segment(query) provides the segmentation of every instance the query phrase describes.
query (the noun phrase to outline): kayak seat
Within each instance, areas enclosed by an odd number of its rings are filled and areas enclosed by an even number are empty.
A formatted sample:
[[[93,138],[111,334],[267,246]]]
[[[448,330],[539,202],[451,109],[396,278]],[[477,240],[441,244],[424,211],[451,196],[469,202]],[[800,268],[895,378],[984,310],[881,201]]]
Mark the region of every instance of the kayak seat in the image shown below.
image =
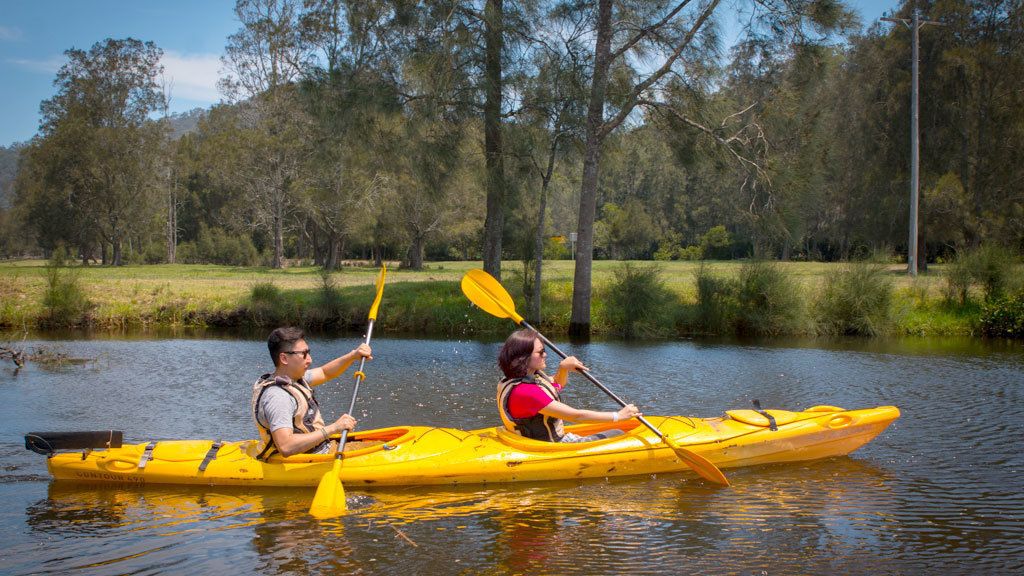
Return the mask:
[[[75,450],[82,449],[89,450],[99,448],[121,448],[123,440],[123,431],[106,430],[104,431],[65,432],[31,432],[25,435],[25,448],[34,452],[45,455],[52,455],[58,450]]]

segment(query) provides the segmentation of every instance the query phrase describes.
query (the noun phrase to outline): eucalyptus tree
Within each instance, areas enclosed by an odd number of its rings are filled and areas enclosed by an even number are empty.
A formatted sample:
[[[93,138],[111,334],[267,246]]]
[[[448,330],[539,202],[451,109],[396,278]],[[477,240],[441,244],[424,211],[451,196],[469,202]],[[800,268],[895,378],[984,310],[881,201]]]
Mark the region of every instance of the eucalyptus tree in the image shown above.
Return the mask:
[[[520,161],[528,164],[531,177],[539,181],[539,186],[529,186],[537,189],[536,213],[532,225],[526,228],[533,230],[532,257],[523,259],[534,266],[528,284],[529,317],[539,324],[541,316],[541,294],[545,241],[548,234],[547,213],[552,180],[558,160],[564,156],[567,149],[579,144],[582,133],[585,100],[584,77],[589,55],[583,40],[587,31],[581,20],[564,22],[556,21],[550,26],[539,25],[535,28],[532,41],[531,60],[526,72],[517,79],[516,88],[522,95],[522,109],[515,122],[521,128],[518,154],[526,157]]]
[[[319,57],[315,66],[307,70],[300,86],[300,104],[310,119],[310,129],[305,140],[305,159],[301,183],[308,191],[302,196],[318,229],[325,233],[326,245],[322,262],[328,268],[337,267],[347,239],[353,235],[372,236],[374,207],[386,181],[387,159],[381,154],[387,132],[379,128],[401,111],[396,89],[402,54],[392,48],[395,42],[394,12],[389,2],[374,2],[343,0],[318,0],[307,4],[302,19],[302,31]]]
[[[298,175],[302,156],[301,142],[306,121],[295,102],[295,83],[312,61],[312,49],[308,39],[301,33],[302,2],[298,0],[236,0],[235,13],[242,25],[237,32],[229,36],[222,61],[228,74],[220,82],[221,89],[231,102],[244,103],[238,116],[241,129],[251,136],[241,144],[240,170],[233,175],[244,185],[257,217],[253,227],[269,227],[273,248],[272,267],[283,267],[284,237],[285,224],[295,208],[292,186]]]
[[[689,71],[714,59],[719,40],[715,25],[716,16],[725,10],[721,0],[688,0],[630,1],[600,0],[592,14],[595,43],[585,134],[583,172],[577,238],[572,310],[569,331],[573,336],[588,336],[590,332],[590,314],[594,227],[602,145],[610,134],[629,120],[638,106],[650,108],[672,107],[661,92],[669,78],[679,78],[684,84]],[[750,33],[773,32],[768,39],[779,42],[801,34],[808,28],[829,28],[848,15],[835,0],[761,0],[751,3],[753,12]],[[692,126],[729,147],[730,143],[709,126],[686,117],[682,111],[675,110]]]
[[[76,220],[76,228],[88,227],[104,241],[104,262],[108,245],[112,248],[111,264],[122,265],[122,242],[137,223],[149,223],[153,205],[157,159],[165,133],[163,125],[149,121],[149,115],[159,107],[163,97],[157,79],[162,71],[159,62],[163,52],[152,43],[129,38],[121,40],[110,39],[94,44],[89,51],[72,49],[65,51],[68,61],[59,70],[54,82],[58,93],[41,104],[41,139],[53,154],[42,162],[51,164],[44,184],[45,194],[69,194],[67,205]]]
[[[500,278],[506,212],[513,201],[505,175],[507,154],[504,144],[504,123],[517,113],[521,105],[517,92],[507,86],[507,79],[517,76],[532,41],[529,34],[540,19],[536,10],[537,2],[500,0],[423,0],[407,4],[399,19],[407,38],[402,44],[407,56],[403,70],[402,93],[407,100],[430,99],[446,109],[448,117],[479,118],[483,127],[482,150],[485,162],[486,212],[483,235],[484,269]],[[405,73],[413,73],[419,78],[412,82],[406,82]]]
[[[414,270],[422,269],[426,244],[430,238],[439,233],[459,204],[452,202],[453,193],[452,182],[458,166],[458,155],[462,142],[462,129],[458,124],[433,116],[427,111],[410,111],[394,119],[393,129],[399,137],[391,140],[393,147],[389,156],[391,165],[386,182],[386,209],[381,217],[394,220],[405,235],[407,249],[402,264]]]

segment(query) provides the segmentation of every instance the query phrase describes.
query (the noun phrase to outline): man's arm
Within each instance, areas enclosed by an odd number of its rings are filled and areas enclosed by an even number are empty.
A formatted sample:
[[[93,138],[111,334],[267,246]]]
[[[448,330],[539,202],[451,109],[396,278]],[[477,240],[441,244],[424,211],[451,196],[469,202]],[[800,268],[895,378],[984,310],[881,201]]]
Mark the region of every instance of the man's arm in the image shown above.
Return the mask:
[[[331,379],[335,378],[347,370],[356,359],[364,357],[372,361],[372,352],[369,345],[362,343],[355,349],[350,352],[307,372],[306,382],[311,386],[317,386]]]
[[[297,433],[291,428],[279,428],[271,433],[276,448],[285,457],[303,453],[313,448],[326,440],[328,436],[336,434],[345,429],[351,430],[355,428],[356,421],[346,413],[333,423],[325,425],[324,432],[318,430],[308,433]]]

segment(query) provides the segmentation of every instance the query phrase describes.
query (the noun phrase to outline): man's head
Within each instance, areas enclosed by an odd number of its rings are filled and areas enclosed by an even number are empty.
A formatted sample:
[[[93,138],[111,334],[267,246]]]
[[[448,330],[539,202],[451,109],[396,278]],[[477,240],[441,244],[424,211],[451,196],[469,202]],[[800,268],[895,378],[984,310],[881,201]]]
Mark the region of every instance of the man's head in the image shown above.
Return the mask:
[[[272,331],[268,339],[268,349],[274,363],[275,367],[280,367],[282,360],[282,355],[296,350],[296,345],[304,342],[304,333],[301,329],[294,327],[281,327]]]

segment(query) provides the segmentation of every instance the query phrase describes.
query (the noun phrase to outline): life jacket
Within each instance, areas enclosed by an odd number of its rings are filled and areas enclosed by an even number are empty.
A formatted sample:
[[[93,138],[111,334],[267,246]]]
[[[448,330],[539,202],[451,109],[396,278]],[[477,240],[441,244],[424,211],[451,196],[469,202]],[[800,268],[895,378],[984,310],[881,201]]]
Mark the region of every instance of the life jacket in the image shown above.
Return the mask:
[[[565,434],[562,420],[539,413],[529,418],[515,418],[510,414],[508,404],[509,397],[514,388],[521,384],[534,384],[538,386],[555,401],[560,401],[559,390],[549,378],[542,373],[538,372],[533,377],[519,378],[506,378],[499,383],[497,389],[497,401],[501,418],[506,429],[528,438],[555,442],[559,442]]]
[[[320,412],[319,405],[310,386],[302,379],[294,381],[286,376],[274,376],[270,374],[264,374],[253,385],[251,405],[251,413],[260,436],[257,459],[264,460],[278,451],[274,445],[270,430],[260,423],[258,417],[258,409],[260,400],[264,392],[271,386],[278,386],[290,393],[296,402],[296,410],[293,416],[293,431],[297,433],[307,433],[323,429],[325,424]],[[318,452],[324,443],[320,443],[307,452],[313,453]]]

